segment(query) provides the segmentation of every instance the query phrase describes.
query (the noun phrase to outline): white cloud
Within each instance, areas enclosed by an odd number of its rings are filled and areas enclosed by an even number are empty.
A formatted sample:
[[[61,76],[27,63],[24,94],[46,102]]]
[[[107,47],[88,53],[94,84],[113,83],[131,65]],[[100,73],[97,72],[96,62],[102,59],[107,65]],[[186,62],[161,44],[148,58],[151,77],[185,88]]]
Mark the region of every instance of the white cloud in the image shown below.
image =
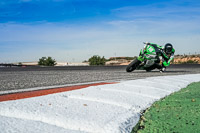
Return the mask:
[[[73,61],[80,62],[87,59],[93,55],[97,54],[101,56],[105,56],[107,58],[117,55],[118,56],[133,56],[138,55],[139,50],[143,47],[142,42],[148,41],[162,45],[168,42],[174,44],[176,49],[176,53],[189,53],[200,52],[194,50],[200,49],[200,33],[198,32],[200,29],[197,22],[187,21],[183,22],[173,21],[160,21],[132,20],[127,21],[123,20],[119,21],[113,21],[101,23],[94,25],[87,26],[71,25],[64,23],[42,23],[33,25],[15,24],[14,23],[0,24],[0,47],[1,51],[4,50],[4,52],[0,52],[0,57],[2,57],[6,60],[23,61],[29,61],[36,60],[43,56],[51,56],[59,61]],[[191,46],[188,49],[188,44]]]
[[[182,5],[182,3],[172,2],[163,2],[161,3],[151,4],[147,5],[137,6],[127,6],[115,9],[114,9],[111,11],[113,15],[114,15],[121,18],[132,19],[142,19],[140,18],[147,19],[151,19],[149,20],[156,19],[174,19],[176,20],[182,18],[180,19],[186,20],[190,17],[192,16],[194,17],[198,17],[200,13],[200,9],[199,5],[194,3],[190,5],[191,4],[186,5]]]

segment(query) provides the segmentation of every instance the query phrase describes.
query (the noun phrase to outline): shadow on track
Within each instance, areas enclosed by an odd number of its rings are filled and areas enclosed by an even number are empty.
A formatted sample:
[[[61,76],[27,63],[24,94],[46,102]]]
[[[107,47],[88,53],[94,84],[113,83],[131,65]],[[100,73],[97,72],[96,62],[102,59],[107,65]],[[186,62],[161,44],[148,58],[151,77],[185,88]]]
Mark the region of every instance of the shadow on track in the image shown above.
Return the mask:
[[[186,72],[190,72],[190,71],[176,71],[175,69],[174,71],[171,70],[171,71],[166,71],[162,73],[186,73]],[[131,73],[161,73],[159,71],[150,71],[150,72],[146,72],[146,71],[135,71]],[[192,71],[191,71],[192,72]]]

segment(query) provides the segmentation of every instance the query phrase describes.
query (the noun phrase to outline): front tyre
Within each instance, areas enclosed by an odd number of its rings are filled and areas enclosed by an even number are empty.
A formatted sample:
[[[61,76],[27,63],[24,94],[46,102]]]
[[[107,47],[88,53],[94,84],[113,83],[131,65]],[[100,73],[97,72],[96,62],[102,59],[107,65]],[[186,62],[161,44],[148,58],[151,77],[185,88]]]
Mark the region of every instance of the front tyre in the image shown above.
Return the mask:
[[[137,59],[133,60],[128,66],[127,65],[126,72],[132,72],[133,71],[138,67],[141,62],[142,61],[140,61]]]

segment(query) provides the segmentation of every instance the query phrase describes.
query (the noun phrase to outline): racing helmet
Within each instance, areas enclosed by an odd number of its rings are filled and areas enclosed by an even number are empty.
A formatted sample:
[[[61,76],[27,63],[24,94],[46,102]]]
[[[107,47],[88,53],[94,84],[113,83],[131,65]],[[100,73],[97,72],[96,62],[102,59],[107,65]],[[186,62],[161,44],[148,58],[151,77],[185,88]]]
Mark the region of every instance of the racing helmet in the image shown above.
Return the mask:
[[[172,44],[168,43],[166,45],[165,43],[164,50],[166,54],[171,54],[173,49],[173,48]]]

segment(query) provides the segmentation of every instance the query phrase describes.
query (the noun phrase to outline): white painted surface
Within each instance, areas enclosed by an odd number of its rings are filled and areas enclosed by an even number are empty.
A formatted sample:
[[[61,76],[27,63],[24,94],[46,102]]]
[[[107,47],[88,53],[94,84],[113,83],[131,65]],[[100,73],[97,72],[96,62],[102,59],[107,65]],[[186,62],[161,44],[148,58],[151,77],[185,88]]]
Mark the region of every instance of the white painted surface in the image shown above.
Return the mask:
[[[141,111],[149,107],[154,102],[168,95],[185,87],[190,83],[200,81],[200,74],[194,74],[192,75],[166,76],[164,77],[154,77],[143,79],[127,81],[123,81],[117,84],[113,84],[89,87],[84,89],[66,92],[31,98],[12,101],[0,102],[0,132],[5,133],[56,133],[54,132],[63,133],[121,133],[119,132],[127,133],[131,132],[131,129],[135,126],[139,119]]]

